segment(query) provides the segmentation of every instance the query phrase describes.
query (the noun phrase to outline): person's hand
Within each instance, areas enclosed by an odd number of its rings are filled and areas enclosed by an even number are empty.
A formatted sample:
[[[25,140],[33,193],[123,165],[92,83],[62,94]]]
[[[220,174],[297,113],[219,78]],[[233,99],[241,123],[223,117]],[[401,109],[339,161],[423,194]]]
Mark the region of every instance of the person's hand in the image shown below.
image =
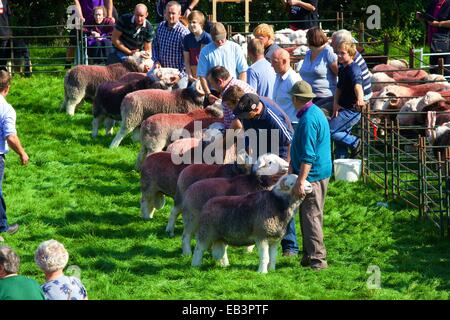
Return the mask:
[[[114,17],[109,17],[111,20],[114,25],[116,21]]]
[[[365,103],[363,99],[358,99],[356,102],[355,106],[358,111],[361,112],[365,106]]]
[[[209,104],[214,104],[215,101],[219,100],[219,97],[217,97],[214,95],[210,93],[207,97]]]
[[[193,11],[191,9],[187,8],[183,16],[186,18],[188,18],[189,14]]]
[[[433,27],[437,27],[436,28],[440,27],[440,22],[435,20],[427,23],[429,24],[429,25]]]
[[[92,31],[91,34],[93,36],[96,38],[99,38],[100,37],[100,33],[96,32],[97,31]]]
[[[129,53],[130,56],[136,54],[134,53],[141,51],[138,49],[132,49],[134,50],[130,50],[130,55]]]
[[[338,116],[339,111],[342,107],[339,105],[337,104],[333,106],[333,109],[332,118],[334,118]]]
[[[191,75],[188,75],[188,81],[191,82],[196,82],[194,81],[199,80]]]
[[[303,198],[306,196],[305,187],[304,181],[300,181],[300,179],[297,179],[295,186],[294,186],[292,191],[293,195],[298,197],[302,199]]]
[[[20,155],[21,160],[21,164],[23,165],[27,165],[29,161],[29,157],[25,151],[24,153]]]
[[[179,75],[174,76],[170,77],[170,83],[169,81],[168,85],[173,85],[177,84],[180,79],[181,79]]]

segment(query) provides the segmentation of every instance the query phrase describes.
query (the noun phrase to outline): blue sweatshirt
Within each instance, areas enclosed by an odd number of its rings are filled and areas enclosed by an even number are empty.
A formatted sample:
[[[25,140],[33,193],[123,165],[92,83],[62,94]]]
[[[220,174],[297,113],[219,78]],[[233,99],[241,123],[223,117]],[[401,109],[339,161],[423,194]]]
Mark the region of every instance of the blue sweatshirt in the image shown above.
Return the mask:
[[[300,116],[291,145],[291,165],[295,174],[299,174],[299,170],[302,163],[311,164],[311,169],[308,175],[307,180],[311,182],[319,181],[330,177],[332,172],[330,133],[330,128],[327,120],[323,112],[319,107],[313,105]]]

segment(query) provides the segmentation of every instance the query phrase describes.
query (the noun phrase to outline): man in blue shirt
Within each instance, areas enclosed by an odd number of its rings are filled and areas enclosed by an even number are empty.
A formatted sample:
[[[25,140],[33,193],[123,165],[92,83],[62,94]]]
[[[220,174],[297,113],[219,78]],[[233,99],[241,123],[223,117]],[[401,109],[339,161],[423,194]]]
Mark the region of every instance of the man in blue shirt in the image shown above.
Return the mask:
[[[185,70],[183,48],[184,37],[189,34],[189,30],[180,22],[181,10],[181,6],[175,1],[171,1],[166,5],[165,16],[165,21],[160,23],[157,29],[152,49],[152,58],[154,61],[155,67],[172,68],[178,69],[180,71],[180,75],[175,77],[172,84],[176,84],[178,88],[183,89],[188,86],[188,78]]]
[[[251,86],[256,90],[258,95],[270,98],[271,100],[273,97],[273,89],[276,77],[276,74],[270,62],[265,59],[264,52],[264,47],[262,41],[258,39],[251,39],[248,44],[248,56],[253,63],[247,70],[247,83]]]
[[[19,228],[18,224],[8,225],[6,214],[6,207],[2,191],[2,187],[5,165],[5,156],[8,151],[8,146],[12,148],[20,157],[21,163],[24,165],[28,164],[29,158],[22,146],[17,134],[15,126],[16,120],[16,114],[13,108],[5,99],[5,98],[9,92],[11,77],[8,71],[0,70],[0,151],[0,232],[6,232],[13,235]]]
[[[320,108],[311,102],[315,96],[310,85],[305,81],[296,82],[291,90],[294,105],[297,110],[298,124],[296,128],[291,146],[291,158],[289,172],[297,174],[298,178],[293,192],[304,199],[300,206],[300,221],[303,241],[303,255],[300,265],[319,270],[327,267],[326,256],[326,250],[323,240],[323,210],[329,180],[332,170],[330,136],[330,128],[327,120]],[[306,180],[312,184],[313,192],[306,194],[304,188]]]

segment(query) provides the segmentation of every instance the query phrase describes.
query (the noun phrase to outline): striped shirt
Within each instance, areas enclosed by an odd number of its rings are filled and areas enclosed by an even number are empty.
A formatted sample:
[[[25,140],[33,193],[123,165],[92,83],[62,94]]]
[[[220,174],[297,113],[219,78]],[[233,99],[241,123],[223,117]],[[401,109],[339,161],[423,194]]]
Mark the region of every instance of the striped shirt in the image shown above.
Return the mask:
[[[148,20],[145,20],[143,25],[140,27],[136,27],[135,22],[135,18],[134,14],[131,13],[122,15],[118,20],[115,29],[121,32],[120,40],[124,46],[131,50],[136,49],[142,50],[145,42],[152,42],[154,36],[154,32],[153,28]]]
[[[256,90],[250,86],[250,85],[245,82],[241,80],[232,78],[229,82],[225,87],[222,94],[223,95],[229,87],[233,86],[237,86],[241,88],[245,93],[256,93]],[[232,121],[236,118],[232,111],[227,105],[225,102],[222,102],[222,105],[224,117],[224,123],[225,129],[229,129],[231,126]]]
[[[183,42],[186,35],[190,33],[188,29],[179,21],[174,27],[170,27],[166,21],[162,21],[159,25],[156,32],[155,39],[152,46],[152,57],[155,62],[159,62],[163,68],[177,68],[181,73],[182,78],[185,74],[185,70],[183,54]]]
[[[362,83],[364,95],[366,96],[372,93],[371,82],[371,78],[369,70],[367,65],[361,54],[357,51],[354,60],[356,63],[361,68],[363,83]]]

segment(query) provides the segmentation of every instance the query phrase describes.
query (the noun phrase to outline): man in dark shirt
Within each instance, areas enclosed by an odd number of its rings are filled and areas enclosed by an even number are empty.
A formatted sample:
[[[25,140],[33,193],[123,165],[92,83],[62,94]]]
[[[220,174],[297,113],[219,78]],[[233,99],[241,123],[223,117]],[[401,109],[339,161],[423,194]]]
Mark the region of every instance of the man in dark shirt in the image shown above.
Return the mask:
[[[304,1],[292,0],[281,0],[288,6],[289,12],[289,20],[303,20],[296,22],[290,22],[289,27],[294,30],[301,29],[308,29],[315,26],[318,26],[318,0],[308,0]]]
[[[154,30],[150,23],[147,19],[148,13],[147,7],[143,4],[137,4],[133,13],[125,14],[119,18],[112,34],[112,43],[114,47],[113,52],[109,55],[107,64],[111,64],[119,62],[138,51],[144,50],[151,53],[151,45],[154,35]]]
[[[177,0],[181,7],[181,13],[186,19],[189,15],[194,9],[199,2],[199,0]],[[165,17],[164,14],[167,4],[170,0],[157,0],[156,3],[156,9],[157,17],[156,15],[157,22],[159,22],[163,21]]]

